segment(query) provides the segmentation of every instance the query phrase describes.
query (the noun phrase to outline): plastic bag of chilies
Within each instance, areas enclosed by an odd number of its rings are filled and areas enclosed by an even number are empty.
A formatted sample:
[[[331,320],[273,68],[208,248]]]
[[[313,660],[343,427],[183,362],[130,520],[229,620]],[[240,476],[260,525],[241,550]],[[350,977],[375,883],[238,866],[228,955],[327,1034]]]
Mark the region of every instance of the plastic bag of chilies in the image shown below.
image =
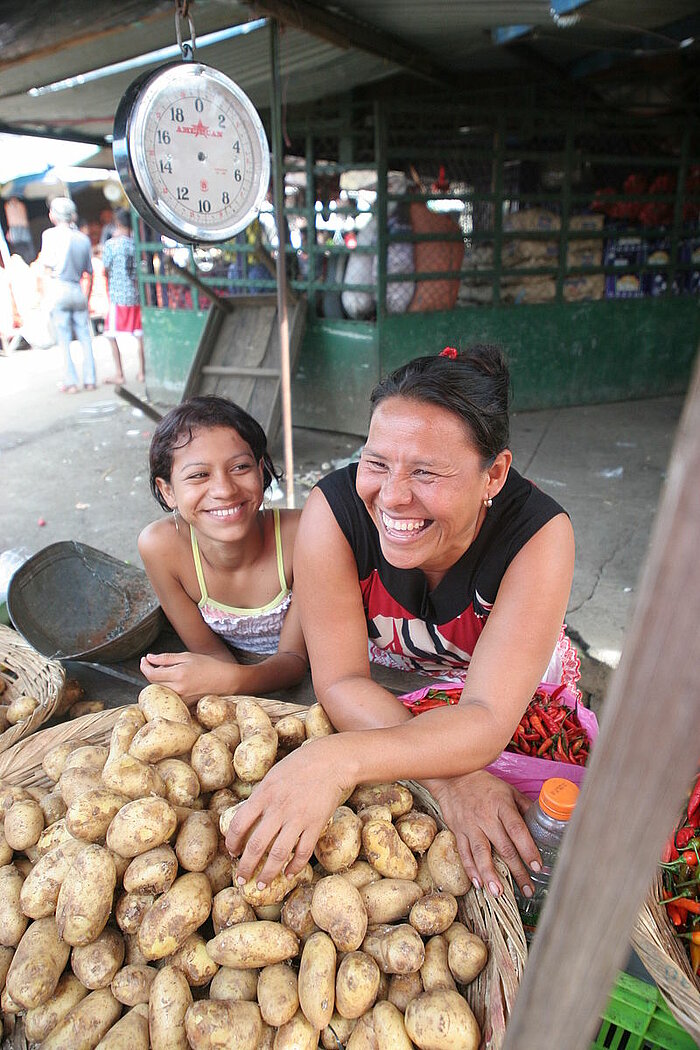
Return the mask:
[[[544,781],[552,777],[559,777],[570,780],[580,786],[585,775],[585,767],[565,762],[504,751],[494,762],[485,767],[486,771],[508,782],[531,799],[536,799]],[[447,703],[457,703],[464,687],[461,683],[437,681],[424,688],[398,697],[404,704],[415,715]],[[588,738],[591,747],[598,736],[598,722],[594,713],[580,704],[575,689],[566,686],[558,692],[558,700],[561,704],[577,709],[578,719]],[[552,693],[559,688],[554,684],[542,682],[536,692]],[[437,692],[447,694],[448,700],[434,697]]]

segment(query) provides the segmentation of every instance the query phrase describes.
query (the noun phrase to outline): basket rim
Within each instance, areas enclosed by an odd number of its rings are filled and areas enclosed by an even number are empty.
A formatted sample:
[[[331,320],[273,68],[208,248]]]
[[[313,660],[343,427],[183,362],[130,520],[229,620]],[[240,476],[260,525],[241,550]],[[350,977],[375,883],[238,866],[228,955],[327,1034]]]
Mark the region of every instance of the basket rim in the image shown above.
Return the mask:
[[[7,728],[0,735],[0,754],[4,753],[35,732],[58,711],[65,684],[65,669],[58,661],[47,658],[37,650],[20,634],[11,628],[0,624],[0,663],[8,670],[0,672],[12,695],[16,691],[18,695],[34,695],[40,702],[28,719]],[[8,677],[7,671],[13,676],[13,682]],[[7,695],[7,689],[2,697]]]
[[[632,945],[656,983],[671,1013],[683,1028],[700,1044],[700,985],[692,972],[689,960],[679,943],[665,909],[661,903],[662,877],[658,870],[649,888],[632,933]]]

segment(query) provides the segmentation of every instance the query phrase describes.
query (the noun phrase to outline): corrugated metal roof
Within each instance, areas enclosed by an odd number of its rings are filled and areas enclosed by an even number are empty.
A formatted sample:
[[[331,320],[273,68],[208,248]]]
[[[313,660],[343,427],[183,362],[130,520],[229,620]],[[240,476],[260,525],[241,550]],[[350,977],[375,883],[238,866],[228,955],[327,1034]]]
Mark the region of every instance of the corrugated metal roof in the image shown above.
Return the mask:
[[[580,23],[565,29],[557,27],[549,11],[559,0],[340,0],[319,2],[193,0],[191,10],[198,38],[211,31],[237,25],[257,17],[258,9],[303,12],[305,29],[285,28],[280,39],[284,101],[294,103],[339,93],[391,76],[406,66],[405,55],[416,53],[415,69],[420,72],[420,60],[461,87],[468,86],[470,75],[537,65],[565,79],[577,64],[607,48],[614,61],[626,60],[632,66],[638,51],[678,52],[679,33],[696,25],[700,37],[699,4],[692,0],[579,0]],[[3,42],[3,63],[0,67],[0,124],[59,129],[97,136],[109,134],[117,102],[138,71],[122,72],[62,91],[32,98],[26,91],[175,43],[174,6],[171,0],[113,0],[108,6],[91,0],[30,0],[0,14],[0,38]],[[265,29],[203,48],[197,57],[229,74],[262,109],[269,105],[270,65],[269,36]],[[348,47],[340,33],[320,39],[313,18],[344,16],[348,21]],[[514,24],[534,27],[509,47],[493,43],[492,30]],[[694,61],[697,44],[684,52],[685,63]],[[375,53],[394,40],[399,50],[384,47],[389,59]]]

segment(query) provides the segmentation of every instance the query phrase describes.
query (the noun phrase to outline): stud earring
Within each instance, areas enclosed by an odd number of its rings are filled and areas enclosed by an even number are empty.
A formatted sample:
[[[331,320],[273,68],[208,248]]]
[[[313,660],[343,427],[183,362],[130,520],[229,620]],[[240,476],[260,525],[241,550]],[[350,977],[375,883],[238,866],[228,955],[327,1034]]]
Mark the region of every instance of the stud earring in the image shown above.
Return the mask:
[[[487,497],[487,498],[483,500],[484,508],[488,509],[492,507],[493,501],[491,497]]]
[[[172,515],[176,529],[179,535],[179,512],[176,506],[172,511]]]

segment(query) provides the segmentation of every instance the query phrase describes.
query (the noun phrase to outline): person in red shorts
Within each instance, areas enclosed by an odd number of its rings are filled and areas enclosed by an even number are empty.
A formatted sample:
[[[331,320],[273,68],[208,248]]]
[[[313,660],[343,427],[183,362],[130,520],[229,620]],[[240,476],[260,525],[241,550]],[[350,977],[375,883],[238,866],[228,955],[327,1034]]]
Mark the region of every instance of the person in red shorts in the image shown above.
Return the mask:
[[[131,230],[129,213],[125,208],[115,211],[113,235],[104,243],[102,258],[108,281],[109,297],[109,310],[103,334],[109,338],[112,349],[116,373],[105,382],[119,384],[125,382],[121,354],[118,343],[118,334],[129,333],[136,338],[139,364],[137,375],[137,381],[143,381],[145,374],[144,351],[134,246]]]

